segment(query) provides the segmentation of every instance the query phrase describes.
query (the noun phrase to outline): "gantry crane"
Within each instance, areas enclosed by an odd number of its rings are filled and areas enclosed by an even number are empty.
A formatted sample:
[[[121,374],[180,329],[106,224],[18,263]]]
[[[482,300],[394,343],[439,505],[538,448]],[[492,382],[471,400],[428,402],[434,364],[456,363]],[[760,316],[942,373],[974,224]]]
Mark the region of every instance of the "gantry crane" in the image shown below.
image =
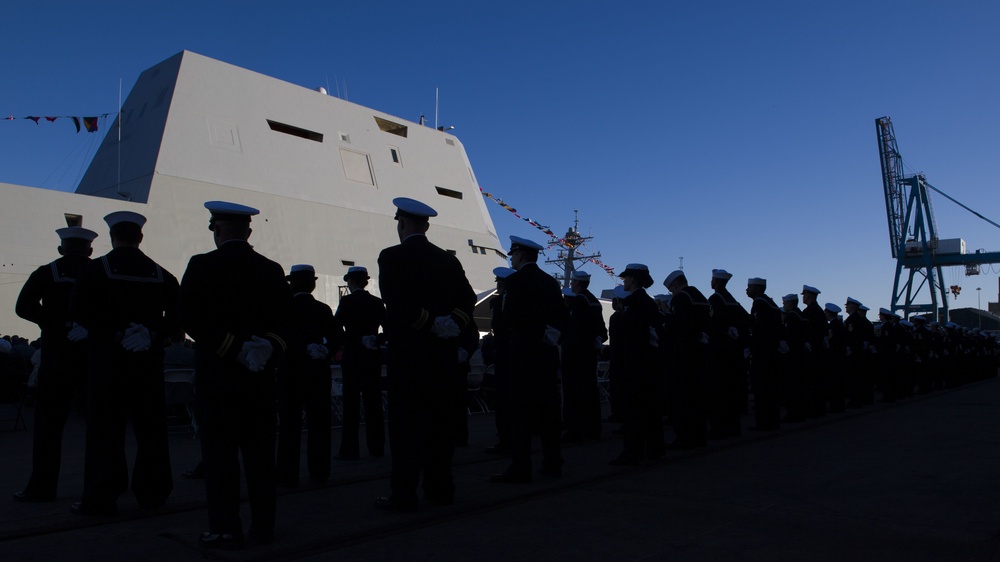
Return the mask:
[[[893,312],[902,311],[904,317],[917,313],[932,313],[941,321],[948,320],[948,302],[942,274],[942,266],[966,266],[967,272],[978,271],[978,265],[1000,263],[1000,252],[978,252],[966,255],[964,245],[960,239],[940,240],[928,190],[934,191],[995,226],[1000,226],[965,206],[928,183],[924,174],[904,175],[902,158],[899,152],[890,117],[876,118],[876,125],[892,255],[897,261],[891,306]],[[916,301],[926,288],[929,293],[930,303]]]

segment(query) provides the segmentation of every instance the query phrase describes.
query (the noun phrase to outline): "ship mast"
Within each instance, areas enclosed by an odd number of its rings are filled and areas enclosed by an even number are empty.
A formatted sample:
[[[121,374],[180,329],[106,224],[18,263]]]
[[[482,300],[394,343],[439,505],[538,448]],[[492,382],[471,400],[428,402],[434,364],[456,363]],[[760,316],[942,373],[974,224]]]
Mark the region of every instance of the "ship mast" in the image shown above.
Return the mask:
[[[558,252],[558,257],[545,261],[550,264],[559,264],[562,270],[561,274],[553,275],[567,289],[570,284],[571,274],[577,269],[577,262],[586,262],[601,257],[600,252],[590,255],[577,254],[583,243],[594,237],[585,237],[580,234],[578,228],[578,210],[574,210],[574,225],[566,233],[562,240],[554,238],[549,243],[561,247]]]

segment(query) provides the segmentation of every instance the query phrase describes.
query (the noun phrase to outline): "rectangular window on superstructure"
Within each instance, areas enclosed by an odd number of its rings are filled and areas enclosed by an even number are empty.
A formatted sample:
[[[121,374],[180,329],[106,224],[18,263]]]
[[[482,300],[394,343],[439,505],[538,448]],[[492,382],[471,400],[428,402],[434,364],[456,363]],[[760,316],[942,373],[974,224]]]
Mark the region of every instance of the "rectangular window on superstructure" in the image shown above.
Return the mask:
[[[403,137],[407,137],[407,126],[374,116],[375,121],[380,129],[385,132]]]
[[[457,199],[462,200],[463,196],[462,192],[445,188],[439,186],[435,186],[436,191],[440,195]]]
[[[399,153],[399,149],[395,147],[389,146],[390,154],[393,164],[401,164]]]
[[[348,267],[355,266],[355,262],[350,260],[342,260],[342,265]]]
[[[323,134],[287,124],[267,119],[267,122],[271,130],[309,140],[322,143],[323,141]]]

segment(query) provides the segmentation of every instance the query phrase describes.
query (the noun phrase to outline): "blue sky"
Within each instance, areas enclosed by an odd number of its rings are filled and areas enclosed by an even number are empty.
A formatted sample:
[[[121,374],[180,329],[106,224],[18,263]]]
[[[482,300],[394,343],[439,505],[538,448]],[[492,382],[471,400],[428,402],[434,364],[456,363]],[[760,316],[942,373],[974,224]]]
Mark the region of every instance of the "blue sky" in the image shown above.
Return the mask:
[[[989,2],[595,2],[591,1],[417,2],[98,1],[85,3],[39,0],[5,6],[0,99],[1,115],[97,115],[117,110],[119,79],[125,96],[141,71],[185,49],[311,88],[322,85],[352,101],[414,121],[423,113],[433,120],[435,87],[440,89],[439,125],[455,125],[483,188],[559,234],[566,230],[578,209],[582,233],[594,236],[586,250],[602,252],[602,261],[620,270],[629,262],[648,263],[657,284],[682,261],[690,280],[707,294],[710,269],[720,267],[734,273],[732,292],[741,294],[747,276],[766,277],[775,300],[807,283],[823,290],[820,300],[842,304],[849,294],[876,309],[890,303],[895,264],[890,253],[874,121],[889,114],[909,172],[923,171],[931,184],[1000,223],[1000,191],[994,170],[1000,150],[1000,4]],[[103,134],[76,134],[67,120],[37,125],[22,119],[0,122],[0,181],[72,191]],[[941,238],[964,238],[970,249],[1000,250],[996,228],[932,194]],[[956,269],[945,270],[945,283],[964,286],[953,307],[977,306],[976,287],[983,287],[982,305],[997,300],[999,265],[969,279]],[[546,237],[492,202],[487,202],[502,237],[513,234],[543,241]],[[594,289],[611,288],[616,281],[591,264]]]

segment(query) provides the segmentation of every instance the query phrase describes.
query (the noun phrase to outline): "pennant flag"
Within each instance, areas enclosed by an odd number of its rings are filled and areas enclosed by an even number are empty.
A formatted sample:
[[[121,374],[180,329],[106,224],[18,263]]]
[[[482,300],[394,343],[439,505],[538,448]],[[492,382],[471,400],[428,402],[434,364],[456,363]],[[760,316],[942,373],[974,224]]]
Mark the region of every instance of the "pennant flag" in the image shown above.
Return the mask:
[[[76,128],[76,132],[79,133],[80,131],[80,121],[78,117],[73,116],[71,118]]]
[[[4,119],[12,121],[15,120],[15,119],[12,114],[6,118]]]
[[[24,118],[27,119],[34,121],[36,124],[36,126],[39,122],[40,118],[39,116],[29,116]]]
[[[46,115],[45,119],[50,122],[54,122],[59,117],[47,116]]]
[[[84,128],[89,132],[96,132],[98,129],[98,117],[82,117]]]

